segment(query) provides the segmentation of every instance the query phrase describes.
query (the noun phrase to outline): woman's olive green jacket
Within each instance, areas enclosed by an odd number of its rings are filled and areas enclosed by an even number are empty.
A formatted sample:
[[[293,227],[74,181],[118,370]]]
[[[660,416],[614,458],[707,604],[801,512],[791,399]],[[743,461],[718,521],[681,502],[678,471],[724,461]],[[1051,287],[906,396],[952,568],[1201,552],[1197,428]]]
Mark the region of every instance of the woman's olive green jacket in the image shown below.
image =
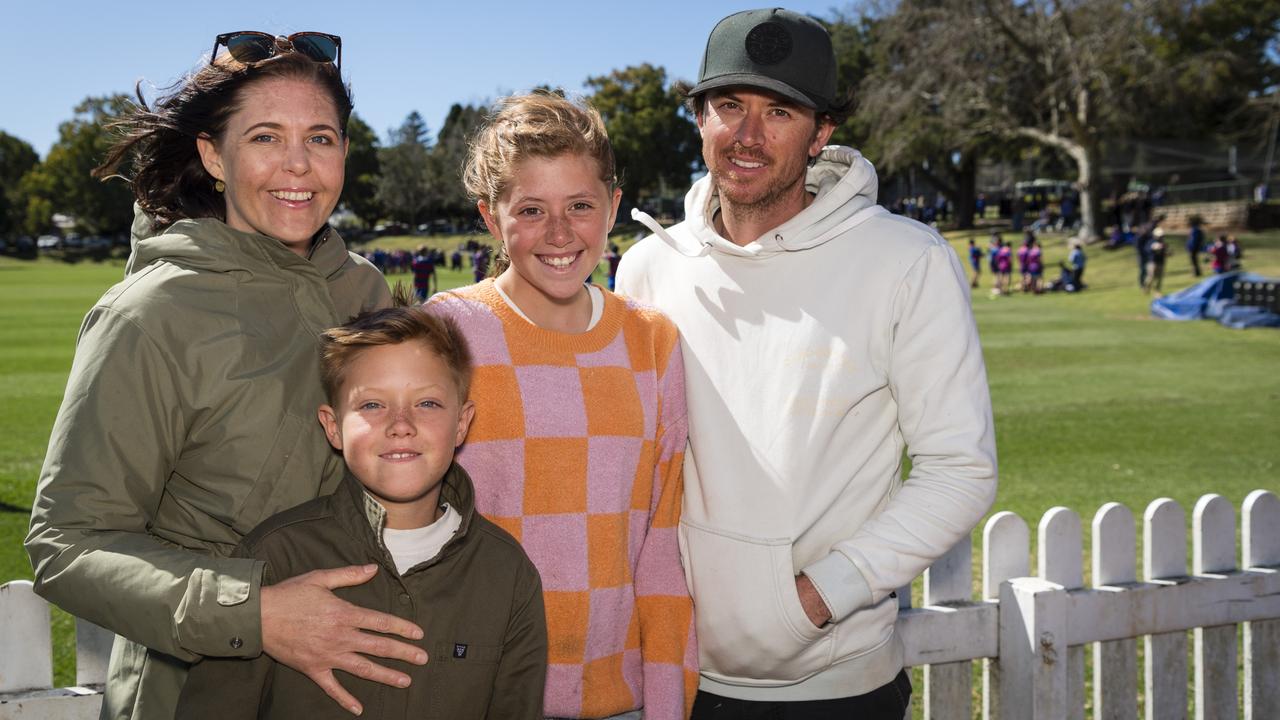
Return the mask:
[[[318,367],[318,334],[362,311],[391,304],[385,280],[366,260],[348,252],[337,232],[324,230],[305,259],[269,237],[239,232],[214,219],[182,220],[154,236],[145,215],[139,213],[126,277],[95,304],[83,321],[65,394],[54,425],[36,495],[26,545],[34,568],[36,591],[64,609],[116,633],[102,718],[171,718],[189,662],[200,656],[254,656],[261,652],[259,593],[261,562],[227,557],[242,537],[269,515],[332,491],[343,475],[341,459],[329,449],[315,415],[323,400]]]

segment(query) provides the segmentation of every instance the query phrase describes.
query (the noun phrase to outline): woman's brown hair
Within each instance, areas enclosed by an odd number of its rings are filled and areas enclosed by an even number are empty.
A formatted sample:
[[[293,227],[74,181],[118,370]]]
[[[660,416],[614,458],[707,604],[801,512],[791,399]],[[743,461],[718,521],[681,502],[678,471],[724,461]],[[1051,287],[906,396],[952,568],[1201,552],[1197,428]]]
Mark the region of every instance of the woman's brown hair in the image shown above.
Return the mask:
[[[134,110],[109,126],[121,135],[93,175],[100,178],[122,177],[131,182],[136,202],[153,220],[156,230],[163,230],[177,220],[208,217],[225,220],[226,208],[224,196],[214,189],[214,178],[206,171],[197,150],[196,139],[204,136],[219,142],[231,116],[238,111],[244,89],[256,82],[273,78],[295,79],[313,83],[327,92],[336,107],[340,129],[344,136],[352,107],[350,92],[333,64],[316,62],[299,53],[287,52],[256,63],[242,63],[225,54],[173,86],[150,107],[143,96],[140,82],[135,89],[137,100]],[[132,174],[123,170],[127,164]]]

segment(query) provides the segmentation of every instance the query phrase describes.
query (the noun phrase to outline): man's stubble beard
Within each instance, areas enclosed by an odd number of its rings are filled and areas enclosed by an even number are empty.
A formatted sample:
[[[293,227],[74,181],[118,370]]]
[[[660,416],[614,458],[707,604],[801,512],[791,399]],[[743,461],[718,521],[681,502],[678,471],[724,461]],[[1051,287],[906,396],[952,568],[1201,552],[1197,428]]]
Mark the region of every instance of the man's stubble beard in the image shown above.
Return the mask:
[[[722,183],[723,173],[716,169],[710,171],[720,200],[722,212],[728,213],[739,219],[755,219],[769,216],[780,206],[788,201],[797,186],[803,188],[807,176],[808,162],[801,165],[800,171],[790,178],[783,177],[772,179],[768,185],[754,197],[735,196],[733,183]],[[727,155],[722,157],[725,164],[730,164]]]

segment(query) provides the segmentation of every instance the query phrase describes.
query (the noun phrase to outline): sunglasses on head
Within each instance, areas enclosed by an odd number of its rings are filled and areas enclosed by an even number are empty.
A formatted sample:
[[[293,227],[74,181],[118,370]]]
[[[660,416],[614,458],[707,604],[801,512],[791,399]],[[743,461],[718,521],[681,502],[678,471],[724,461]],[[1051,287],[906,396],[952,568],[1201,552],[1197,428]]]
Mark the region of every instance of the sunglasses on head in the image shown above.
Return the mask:
[[[252,63],[262,61],[281,53],[296,52],[316,62],[333,63],[340,72],[341,52],[341,37],[331,34],[311,31],[297,32],[287,36],[277,36],[257,31],[239,31],[217,35],[210,61],[211,65],[220,46],[225,46],[233,58],[242,63]]]

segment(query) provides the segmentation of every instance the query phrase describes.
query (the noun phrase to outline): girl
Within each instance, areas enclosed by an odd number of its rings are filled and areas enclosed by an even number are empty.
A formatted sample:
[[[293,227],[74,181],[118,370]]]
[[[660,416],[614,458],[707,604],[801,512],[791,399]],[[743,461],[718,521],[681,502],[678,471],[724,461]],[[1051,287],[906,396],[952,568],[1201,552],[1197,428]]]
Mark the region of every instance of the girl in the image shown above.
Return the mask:
[[[549,655],[545,711],[548,716],[570,718],[685,718],[691,705],[697,680],[691,603],[680,562],[676,533],[682,494],[682,457],[687,435],[682,362],[675,326],[665,317],[586,282],[602,256],[620,199],[613,154],[601,119],[594,110],[547,92],[505,98],[471,145],[463,179],[493,237],[502,244],[493,278],[432,299],[432,310],[455,318],[473,349],[476,368],[471,393],[477,416],[458,460],[475,479],[478,509],[518,538],[542,575],[547,612]]]

